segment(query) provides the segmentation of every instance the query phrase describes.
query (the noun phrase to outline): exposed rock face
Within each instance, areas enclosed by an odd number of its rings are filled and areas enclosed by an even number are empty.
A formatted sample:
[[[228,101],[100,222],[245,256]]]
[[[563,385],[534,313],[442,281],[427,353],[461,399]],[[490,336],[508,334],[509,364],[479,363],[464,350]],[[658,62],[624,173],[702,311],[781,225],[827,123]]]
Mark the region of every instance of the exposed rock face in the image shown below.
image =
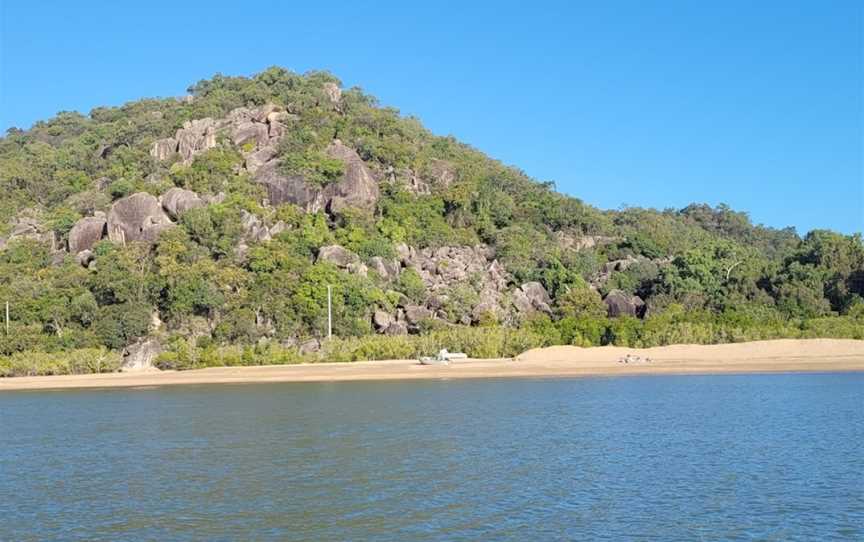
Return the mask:
[[[250,154],[246,157],[245,164],[246,168],[251,174],[255,174],[259,169],[276,156],[277,150],[273,144],[262,148]]]
[[[56,239],[53,231],[48,230],[37,218],[30,216],[19,216],[14,223],[12,230],[7,238],[0,238],[0,250],[4,249],[10,241],[17,239],[27,239],[36,241],[42,243],[50,244],[52,251],[55,247]]]
[[[397,254],[397,257],[400,263],[407,265],[410,259],[414,257],[416,254],[415,248],[411,247],[404,243],[400,243],[395,246],[395,250]]]
[[[407,190],[417,195],[429,195],[435,187],[445,188],[451,185],[456,179],[456,170],[452,163],[448,161],[435,159],[418,171],[408,168],[395,168],[390,166],[383,170],[383,175],[389,182],[403,185]]]
[[[490,300],[481,300],[472,310],[470,317],[472,322],[479,322],[485,318],[492,316],[500,320],[503,310],[497,302]]]
[[[328,82],[323,85],[323,89],[325,94],[331,103],[335,105],[339,105],[341,101],[341,90],[338,85],[332,82]]]
[[[271,235],[270,231],[262,221],[255,215],[243,210],[241,213],[241,223],[244,230],[244,239],[254,242],[270,241]]]
[[[238,146],[244,146],[248,144],[254,144],[254,149],[266,145],[269,139],[269,130],[266,124],[247,121],[234,127],[231,135],[233,143]]]
[[[224,192],[220,192],[214,195],[207,195],[201,196],[202,201],[208,205],[215,204],[219,204],[225,201],[227,196]]]
[[[506,284],[506,278],[501,274],[502,270],[498,264],[490,261],[494,255],[494,251],[486,245],[478,245],[474,247],[441,247],[437,249],[408,250],[405,265],[414,269],[421,277],[429,290],[434,291],[445,288],[455,282],[463,281],[473,276],[479,277],[482,282],[490,282],[495,289],[503,289]]]
[[[456,180],[456,171],[452,163],[442,160],[433,160],[428,167],[428,172],[432,179],[433,183],[442,187],[447,187]]]
[[[345,163],[345,174],[341,180],[326,187],[325,191],[330,201],[329,208],[336,212],[349,207],[363,208],[370,210],[374,208],[379,196],[379,188],[377,182],[370,171],[356,152],[337,139],[332,142],[325,151],[329,156],[340,160]]]
[[[311,185],[300,175],[285,175],[280,169],[280,161],[272,158],[276,151],[266,148],[247,157],[247,165],[254,173],[254,180],[267,188],[269,204],[274,205],[290,203],[300,206],[308,212],[317,212],[324,209],[336,212],[352,207],[370,210],[374,208],[379,196],[378,185],[372,174],[354,150],[336,140],[325,150],[329,156],[341,160],[345,165],[345,172],[341,179],[322,187]]]
[[[585,250],[604,245],[613,243],[620,238],[597,235],[575,235],[561,231],[557,231],[555,235],[558,244],[561,248],[578,251]]]
[[[411,169],[404,169],[396,170],[390,166],[385,172],[391,182],[396,183],[401,183],[407,190],[416,195],[427,195],[431,193],[431,183],[419,176]]]
[[[379,197],[379,188],[376,178],[356,152],[336,139],[326,149],[327,155],[345,163],[344,175],[338,180],[323,187],[310,184],[300,175],[287,175],[280,170],[280,162],[278,158],[278,142],[295,116],[272,104],[267,104],[258,108],[237,108],[221,119],[205,118],[187,121],[174,137],[161,139],[153,143],[150,154],[159,160],[165,160],[177,152],[187,165],[198,154],[216,146],[218,134],[226,134],[244,155],[246,168],[256,182],[266,187],[270,205],[293,203],[309,212],[317,212],[325,209],[336,212],[352,207],[372,210]],[[333,104],[340,104],[341,92],[336,84],[328,83],[324,89]]]
[[[224,134],[246,154],[262,149],[280,137],[285,133],[285,123],[290,122],[292,116],[273,104],[267,104],[258,108],[251,108],[242,107],[232,110],[225,118],[215,119],[209,117],[187,121],[172,137],[160,139],[154,142],[150,150],[151,156],[161,161],[166,160],[177,152],[185,163],[190,163],[197,154],[217,146],[217,135]]]
[[[529,282],[522,285],[520,289],[525,295],[525,296],[530,302],[533,309],[550,314],[552,313],[550,306],[552,302],[551,299],[543,286],[538,282]]]
[[[136,371],[158,370],[153,364],[157,357],[162,351],[160,343],[154,339],[147,339],[136,342],[125,349],[121,366],[121,371],[125,372]]]
[[[618,272],[627,270],[631,266],[640,260],[632,256],[628,256],[627,258],[618,260],[611,261],[604,264],[602,270],[603,273],[610,273],[614,271],[618,271]]]
[[[338,245],[332,245],[319,248],[317,259],[318,262],[328,262],[340,268],[346,269],[353,265],[359,264],[360,260],[358,256],[352,252]]]
[[[160,201],[164,209],[172,218],[177,219],[188,210],[204,206],[204,202],[195,192],[176,187],[168,190],[160,197]]]
[[[373,323],[376,329],[382,332],[389,328],[394,321],[393,317],[388,313],[380,310],[376,310],[373,315]]]
[[[306,355],[318,352],[321,347],[321,343],[316,339],[310,339],[303,342],[298,346],[298,350],[301,355]]]
[[[396,245],[398,260],[406,267],[415,270],[422,280],[427,291],[427,297],[423,305],[443,316],[440,310],[449,299],[452,288],[459,286],[472,289],[477,295],[478,301],[469,314],[465,315],[469,323],[493,315],[500,320],[506,320],[508,316],[507,285],[510,277],[494,257],[494,250],[484,244],[473,247],[459,246],[417,250],[406,245]]]
[[[177,131],[175,137],[178,144],[177,151],[181,156],[185,162],[190,162],[194,155],[216,146],[217,142],[216,137],[217,123],[211,118],[204,118],[185,122],[182,128]]]
[[[83,267],[88,267],[94,259],[94,255],[91,250],[82,250],[76,254],[75,258],[77,263]]]
[[[123,243],[138,241],[152,242],[156,240],[160,232],[173,225],[171,221],[156,198],[148,193],[136,193],[120,200],[113,204],[108,214],[107,225],[109,239],[114,242]]]
[[[77,254],[82,251],[89,251],[99,241],[104,237],[107,223],[106,219],[102,217],[87,217],[79,220],[69,232],[68,239],[69,252],[72,254]]]
[[[178,146],[177,140],[173,138],[163,138],[165,139],[160,139],[154,142],[150,150],[150,155],[158,160],[163,161],[167,159],[177,152]]]
[[[313,213],[324,209],[326,201],[321,189],[308,184],[303,177],[295,175],[286,176],[280,170],[280,162],[276,159],[261,165],[256,165],[254,180],[259,183],[264,185],[267,191],[269,203],[274,206],[286,203],[291,203],[299,206],[307,212]]]
[[[417,326],[423,321],[433,317],[433,313],[425,307],[417,305],[410,305],[405,308],[405,318],[408,324],[412,326]]]
[[[522,315],[532,314],[535,310],[531,301],[525,293],[520,289],[516,289],[512,295],[512,303],[518,313]]]
[[[403,321],[397,321],[392,323],[384,330],[384,334],[393,336],[400,335],[408,335],[408,328],[407,324]]]
[[[641,317],[644,312],[645,304],[643,300],[637,296],[632,296],[620,290],[611,290],[603,300],[607,307],[607,313],[609,317],[630,316]]]
[[[392,280],[398,277],[400,270],[400,266],[398,261],[390,260],[385,260],[383,257],[375,257],[371,258],[370,263],[371,269],[375,271],[383,280]]]
[[[10,238],[15,237],[29,237],[37,234],[41,232],[42,226],[40,222],[36,219],[28,217],[23,217],[18,219],[18,220],[13,227],[11,233]]]
[[[648,259],[642,256],[637,257],[629,256],[627,258],[611,261],[604,264],[589,280],[589,284],[596,289],[599,289],[608,282],[614,273],[626,271],[635,264],[639,264],[643,265],[643,272],[651,272],[651,268],[657,271],[664,266],[668,265],[673,261],[672,257]]]

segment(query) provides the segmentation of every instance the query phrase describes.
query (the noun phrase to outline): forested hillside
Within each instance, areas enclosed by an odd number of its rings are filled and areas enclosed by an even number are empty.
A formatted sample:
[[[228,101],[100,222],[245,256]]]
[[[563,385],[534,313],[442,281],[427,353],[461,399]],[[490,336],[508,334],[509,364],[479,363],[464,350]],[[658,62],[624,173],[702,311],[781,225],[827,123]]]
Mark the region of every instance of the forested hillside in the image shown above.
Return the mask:
[[[192,367],[207,365],[413,356],[441,346],[466,349],[475,356],[509,355],[523,348],[553,343],[651,345],[685,342],[708,343],[779,337],[838,336],[864,338],[864,249],[861,237],[819,230],[805,234],[753,225],[744,213],[697,204],[678,210],[625,209],[603,212],[451,138],[432,135],[417,119],[404,117],[355,88],[345,90],[331,74],[317,72],[300,75],[274,67],[251,78],[218,76],[195,84],[183,98],[149,99],[93,110],[87,115],[65,112],[25,130],[11,129],[0,141],[0,301],[10,303],[8,333],[0,334],[0,375],[116,370],[122,362],[129,366]],[[326,342],[327,286],[332,286],[334,341]]]

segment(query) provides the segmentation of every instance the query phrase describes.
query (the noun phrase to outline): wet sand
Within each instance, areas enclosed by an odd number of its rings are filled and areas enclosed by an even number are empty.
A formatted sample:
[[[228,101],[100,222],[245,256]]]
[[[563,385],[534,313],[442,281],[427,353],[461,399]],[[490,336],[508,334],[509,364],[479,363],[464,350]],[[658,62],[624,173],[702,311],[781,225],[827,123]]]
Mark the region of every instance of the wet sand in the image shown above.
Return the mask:
[[[472,359],[459,361],[446,366],[422,366],[415,360],[404,360],[213,368],[185,371],[163,371],[57,376],[0,378],[0,391],[77,388],[146,387],[152,386],[192,384],[386,380],[532,377],[545,378],[568,377],[682,374],[726,374],[747,373],[864,371],[864,341],[828,339],[780,340],[720,345],[678,345],[645,349],[614,347],[579,348],[570,346],[560,346],[531,350],[513,359]],[[640,359],[629,363],[618,361],[629,354]]]

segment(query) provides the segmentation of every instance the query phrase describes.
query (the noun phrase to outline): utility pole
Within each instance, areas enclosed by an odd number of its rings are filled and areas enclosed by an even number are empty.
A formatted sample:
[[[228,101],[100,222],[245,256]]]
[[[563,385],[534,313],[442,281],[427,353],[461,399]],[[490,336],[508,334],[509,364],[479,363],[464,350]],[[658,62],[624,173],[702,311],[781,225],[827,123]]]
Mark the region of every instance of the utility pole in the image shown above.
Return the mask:
[[[10,311],[10,305],[8,301],[6,301],[5,306],[5,331],[7,336],[9,335],[9,331]]]
[[[332,289],[329,284],[327,287],[327,298],[328,320],[328,324],[327,337],[329,341],[332,337]]]

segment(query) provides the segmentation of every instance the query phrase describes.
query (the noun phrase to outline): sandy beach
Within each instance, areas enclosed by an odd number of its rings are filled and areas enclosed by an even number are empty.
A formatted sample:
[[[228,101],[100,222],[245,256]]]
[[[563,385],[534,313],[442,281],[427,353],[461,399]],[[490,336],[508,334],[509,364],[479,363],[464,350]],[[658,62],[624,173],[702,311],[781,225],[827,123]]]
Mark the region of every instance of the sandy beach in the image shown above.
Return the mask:
[[[864,341],[825,339],[780,340],[718,345],[679,345],[641,349],[614,347],[583,348],[568,346],[560,346],[531,350],[513,359],[472,359],[455,362],[445,366],[422,366],[415,360],[404,360],[241,367],[224,367],[185,371],[162,371],[82,375],[0,378],[0,391],[77,388],[136,387],[193,384],[432,379],[532,377],[568,377],[685,374],[715,374],[801,372],[833,372],[864,371]],[[619,360],[629,354],[633,359],[629,364]]]

